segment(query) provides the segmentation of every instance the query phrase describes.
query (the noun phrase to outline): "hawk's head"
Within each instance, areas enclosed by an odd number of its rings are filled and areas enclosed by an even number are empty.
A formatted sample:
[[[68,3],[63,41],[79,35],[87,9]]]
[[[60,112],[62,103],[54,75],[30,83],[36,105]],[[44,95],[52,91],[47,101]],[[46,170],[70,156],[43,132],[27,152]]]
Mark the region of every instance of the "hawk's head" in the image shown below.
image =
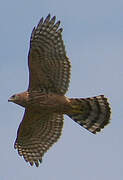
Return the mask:
[[[26,106],[26,104],[28,97],[28,93],[26,92],[22,92],[24,93],[16,94],[15,94],[8,99],[8,102],[12,102],[20,105],[24,107]]]
[[[12,102],[16,103],[19,99],[19,96],[16,94],[12,95],[8,100],[8,102]]]

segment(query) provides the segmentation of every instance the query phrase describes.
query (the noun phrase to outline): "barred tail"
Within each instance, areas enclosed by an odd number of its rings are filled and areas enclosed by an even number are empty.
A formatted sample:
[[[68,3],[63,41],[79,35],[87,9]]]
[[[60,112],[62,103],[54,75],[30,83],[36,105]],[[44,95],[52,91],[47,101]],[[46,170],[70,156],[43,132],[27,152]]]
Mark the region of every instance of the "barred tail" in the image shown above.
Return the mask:
[[[102,95],[98,96],[90,98],[81,98],[79,99],[75,98],[70,99],[72,107],[72,110],[70,114],[66,114],[76,122],[91,132],[95,134],[98,132],[108,124],[110,120],[111,110],[111,109],[108,102],[106,97],[103,96],[105,95]]]

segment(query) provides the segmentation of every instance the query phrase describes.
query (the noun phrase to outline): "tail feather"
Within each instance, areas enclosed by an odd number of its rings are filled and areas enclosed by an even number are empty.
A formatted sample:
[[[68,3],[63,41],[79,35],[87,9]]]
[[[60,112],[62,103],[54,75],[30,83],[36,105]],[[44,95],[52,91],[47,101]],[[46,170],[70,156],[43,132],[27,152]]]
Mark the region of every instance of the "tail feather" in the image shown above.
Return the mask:
[[[76,122],[91,132],[95,134],[105,127],[109,122],[110,121],[111,109],[109,105],[108,101],[106,97],[103,96],[105,95],[102,95],[98,96],[90,98],[81,98],[79,99],[75,98],[70,99],[72,107],[72,110],[70,114],[67,115],[74,120]]]

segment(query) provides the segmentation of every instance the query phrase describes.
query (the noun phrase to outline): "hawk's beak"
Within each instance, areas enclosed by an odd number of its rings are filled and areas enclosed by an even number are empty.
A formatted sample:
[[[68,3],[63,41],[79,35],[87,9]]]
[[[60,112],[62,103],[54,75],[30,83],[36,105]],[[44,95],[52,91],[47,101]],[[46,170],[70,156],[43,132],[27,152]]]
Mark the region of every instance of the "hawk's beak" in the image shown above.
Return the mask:
[[[12,102],[14,100],[10,97],[8,100],[8,102]]]

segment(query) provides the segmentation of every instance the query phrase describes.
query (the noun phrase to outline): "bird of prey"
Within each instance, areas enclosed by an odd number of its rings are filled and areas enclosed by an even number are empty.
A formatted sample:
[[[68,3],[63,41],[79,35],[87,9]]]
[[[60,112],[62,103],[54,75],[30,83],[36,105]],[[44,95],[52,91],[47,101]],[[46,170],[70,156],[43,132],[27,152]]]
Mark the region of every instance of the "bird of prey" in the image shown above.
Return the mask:
[[[69,98],[64,95],[68,89],[70,78],[71,64],[69,59],[66,55],[65,47],[62,38],[62,28],[60,28],[60,21],[56,22],[56,18],[55,16],[51,18],[50,13],[45,20],[42,17],[38,25],[33,29],[30,40],[30,47],[28,56],[29,78],[29,83],[28,90],[24,92],[14,95],[10,97],[9,101],[13,102],[25,108],[24,115],[17,132],[17,137],[14,146],[18,151],[19,155],[24,157],[25,161],[30,163],[30,166],[34,164],[38,167],[40,163],[45,152],[57,141],[61,134],[64,119],[63,117],[65,113],[67,115],[77,123],[85,128],[91,132],[95,134],[105,127],[109,123],[110,119],[111,109],[108,102],[107,98],[103,95],[101,95],[89,98]]]

